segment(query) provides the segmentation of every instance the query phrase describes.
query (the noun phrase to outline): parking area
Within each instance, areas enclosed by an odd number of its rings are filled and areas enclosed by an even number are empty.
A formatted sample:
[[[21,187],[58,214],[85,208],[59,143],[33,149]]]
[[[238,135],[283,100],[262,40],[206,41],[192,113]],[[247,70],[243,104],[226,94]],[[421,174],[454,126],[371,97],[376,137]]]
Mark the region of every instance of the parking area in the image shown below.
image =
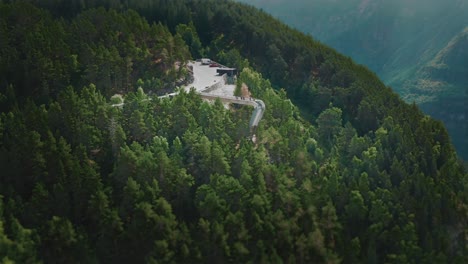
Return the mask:
[[[188,92],[192,86],[196,91],[200,92],[217,83],[222,81],[222,77],[218,75],[216,71],[219,67],[211,67],[208,65],[204,65],[200,62],[190,62],[189,65],[193,67],[194,81],[192,84],[186,86],[185,88]]]

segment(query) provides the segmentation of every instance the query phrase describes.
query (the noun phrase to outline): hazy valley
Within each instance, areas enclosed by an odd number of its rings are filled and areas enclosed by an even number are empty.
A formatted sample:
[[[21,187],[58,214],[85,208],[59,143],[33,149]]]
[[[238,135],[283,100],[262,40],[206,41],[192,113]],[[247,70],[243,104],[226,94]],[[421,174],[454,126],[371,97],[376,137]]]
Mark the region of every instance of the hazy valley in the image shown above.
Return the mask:
[[[468,147],[467,142],[468,134],[467,121],[468,66],[466,36],[466,28],[468,24],[468,2],[461,0],[439,1],[435,0],[427,1],[418,0],[402,1],[356,0],[334,1],[319,0],[305,1],[298,0],[292,1],[278,0],[272,1],[259,0],[243,1],[261,8],[297,29],[310,34],[315,38],[349,56],[358,63],[365,65],[378,74],[386,84],[390,86],[408,102],[417,102],[425,112],[445,123],[461,157],[468,160]]]

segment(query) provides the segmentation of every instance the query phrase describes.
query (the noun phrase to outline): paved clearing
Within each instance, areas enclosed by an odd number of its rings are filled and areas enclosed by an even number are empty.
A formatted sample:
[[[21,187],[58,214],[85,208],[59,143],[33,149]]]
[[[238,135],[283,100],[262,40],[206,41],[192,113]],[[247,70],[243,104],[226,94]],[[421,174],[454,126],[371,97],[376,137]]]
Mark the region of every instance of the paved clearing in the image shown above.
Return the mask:
[[[265,109],[265,105],[263,101],[245,96],[243,98],[234,96],[235,85],[225,85],[222,76],[218,75],[216,71],[220,67],[210,67],[207,65],[202,65],[201,62],[189,62],[188,65],[193,67],[193,72],[194,82],[184,87],[187,92],[193,87],[203,98],[209,100],[220,99],[226,108],[229,108],[229,104],[233,103],[235,104],[250,105],[254,107],[254,108],[249,125],[253,133],[263,116]],[[203,92],[215,84],[219,86],[217,89]],[[247,94],[248,90],[246,90]]]
[[[235,85],[228,85],[224,84],[223,77],[218,75],[216,71],[219,67],[210,67],[206,65],[203,65],[199,62],[190,62],[189,65],[193,66],[194,83],[183,87],[187,92],[193,87],[202,98],[209,100],[214,100],[218,99],[222,101],[224,105],[228,108],[230,103],[253,106],[254,110],[251,117],[249,124],[252,134],[252,140],[256,142],[255,130],[263,116],[265,109],[264,101],[250,97],[238,97],[233,95],[235,87]],[[209,92],[202,92],[216,84],[220,87]],[[176,92],[162,96],[158,98],[167,98],[178,95]],[[123,107],[124,103],[113,104],[112,107]],[[151,100],[150,98],[145,100]]]
[[[189,65],[193,67],[194,82],[184,87],[187,92],[190,88],[194,87],[197,92],[201,92],[211,86],[215,84],[223,81],[222,76],[218,75],[216,71],[220,67],[211,67],[208,65],[202,65],[201,62],[190,62]],[[210,94],[223,95],[228,96],[232,96],[234,92],[235,85],[226,85],[224,84],[219,88],[210,92]]]

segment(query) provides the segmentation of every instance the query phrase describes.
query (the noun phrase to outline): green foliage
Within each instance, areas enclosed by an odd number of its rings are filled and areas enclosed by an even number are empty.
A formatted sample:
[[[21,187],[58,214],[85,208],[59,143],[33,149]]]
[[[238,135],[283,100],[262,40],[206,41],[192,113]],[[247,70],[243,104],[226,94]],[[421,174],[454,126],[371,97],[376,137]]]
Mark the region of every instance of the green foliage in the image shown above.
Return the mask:
[[[466,119],[459,121],[466,113],[466,93],[468,70],[466,46],[468,45],[468,17],[464,15],[468,10],[468,6],[460,1],[451,0],[443,3],[436,0],[415,0],[411,1],[399,0],[388,2],[371,3],[358,0],[343,0],[339,2],[324,0],[277,0],[273,2],[261,0],[236,0],[261,8],[275,17],[279,18],[287,24],[301,31],[309,34],[359,63],[365,65],[378,74],[386,84],[390,86],[408,102],[416,102],[426,114],[443,121],[459,154],[464,160],[468,160],[468,149]],[[352,77],[348,72],[342,72],[339,79]]]
[[[23,263],[39,263],[35,250],[37,243],[37,239],[34,231],[23,227],[15,217],[6,222],[3,214],[3,207],[2,200],[0,200],[0,254],[2,263],[16,263],[14,262]],[[7,222],[11,226],[4,226]],[[5,231],[9,230],[10,235]],[[0,196],[0,198],[4,198]]]
[[[317,132],[323,141],[328,143],[330,145],[332,144],[332,140],[339,134],[342,128],[342,122],[341,117],[342,113],[341,109],[335,107],[331,107],[320,114],[317,119],[317,125],[318,127]]]
[[[70,66],[56,66],[71,76],[64,84],[53,84],[54,74],[41,76],[56,93],[46,93],[45,101],[26,91],[20,79],[37,78],[28,71],[20,71],[1,88],[6,100],[1,101],[0,128],[0,251],[3,262],[91,262],[262,263],[417,262],[466,262],[467,173],[459,162],[443,125],[420,113],[415,105],[406,105],[371,73],[333,51],[252,8],[226,1],[175,1],[102,1],[103,8],[85,10],[75,1],[57,1],[57,6],[44,2],[55,16],[61,15],[66,19],[55,19],[44,10],[22,3],[0,4],[0,10],[13,16],[26,16],[31,12],[62,28],[64,34],[53,37],[71,52]],[[225,108],[219,100],[211,104],[203,101],[194,90],[163,99],[152,95],[152,86],[178,82],[185,75],[181,69],[190,56],[189,52],[213,54],[242,69],[237,82],[246,84],[253,96],[264,100],[266,111],[252,141],[248,126],[251,108],[246,106]],[[112,108],[109,98],[115,91],[122,91],[125,105]],[[21,23],[1,16],[1,25]],[[149,23],[126,5],[133,7],[148,18]],[[30,31],[24,29],[15,36],[29,35]],[[50,53],[39,53],[47,62]],[[24,49],[18,49],[18,54],[28,54]],[[9,32],[16,27],[1,27]],[[202,47],[197,44],[197,31]],[[60,7],[72,8],[61,12]]]
[[[228,65],[235,68],[240,72],[245,68],[247,68],[251,65],[249,65],[249,61],[241,56],[240,52],[236,49],[229,49],[231,50],[224,52],[226,51],[222,50],[216,56],[220,62],[224,65]]]
[[[191,53],[194,58],[200,58],[204,57],[204,53],[202,45],[197,33],[196,29],[193,23],[192,22],[188,25],[181,24],[177,25],[176,30],[177,34],[179,34],[188,46]]]

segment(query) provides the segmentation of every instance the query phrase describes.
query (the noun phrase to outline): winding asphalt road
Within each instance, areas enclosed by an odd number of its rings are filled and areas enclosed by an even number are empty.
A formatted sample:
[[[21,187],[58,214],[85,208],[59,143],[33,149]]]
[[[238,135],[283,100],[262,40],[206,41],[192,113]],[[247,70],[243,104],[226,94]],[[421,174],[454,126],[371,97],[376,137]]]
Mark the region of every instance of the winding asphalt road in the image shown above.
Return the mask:
[[[222,76],[218,75],[216,71],[219,67],[210,67],[206,65],[203,65],[199,62],[190,62],[189,64],[193,69],[193,75],[194,79],[193,83],[186,86],[185,89],[188,90],[193,87],[199,93],[202,98],[209,100],[214,100],[219,99],[223,102],[236,104],[253,106],[254,108],[249,124],[251,132],[254,133],[263,116],[265,109],[265,103],[261,100],[248,97],[241,98],[241,97],[232,96],[235,86],[233,85],[226,85]],[[219,86],[217,89],[210,89],[210,87],[214,87]],[[211,92],[204,92],[209,90]],[[221,94],[218,92],[221,91]]]
[[[225,103],[229,103],[254,106],[254,109],[249,124],[251,132],[254,133],[263,116],[265,109],[265,105],[262,100],[253,98],[243,98],[235,96],[218,94],[213,91],[209,93],[202,91],[210,89],[208,88],[215,85],[221,86],[219,89],[228,88],[231,94],[232,85],[218,84],[225,81],[221,76],[217,75],[216,71],[217,67],[211,67],[197,63],[189,63],[193,68],[194,82],[186,86],[184,90],[189,90],[193,87],[202,98],[208,100],[214,100],[218,99]],[[179,93],[173,93],[158,97],[159,98],[168,98],[176,95]],[[122,107],[124,103],[114,104],[111,107]]]
[[[265,110],[265,105],[263,101],[258,99],[251,98],[247,99],[241,99],[240,97],[232,96],[223,96],[215,94],[200,92],[200,96],[205,99],[210,100],[214,100],[219,99],[223,102],[227,103],[231,103],[243,105],[249,105],[255,107],[251,117],[249,124],[251,131],[253,131],[257,128],[258,124],[262,118]]]

